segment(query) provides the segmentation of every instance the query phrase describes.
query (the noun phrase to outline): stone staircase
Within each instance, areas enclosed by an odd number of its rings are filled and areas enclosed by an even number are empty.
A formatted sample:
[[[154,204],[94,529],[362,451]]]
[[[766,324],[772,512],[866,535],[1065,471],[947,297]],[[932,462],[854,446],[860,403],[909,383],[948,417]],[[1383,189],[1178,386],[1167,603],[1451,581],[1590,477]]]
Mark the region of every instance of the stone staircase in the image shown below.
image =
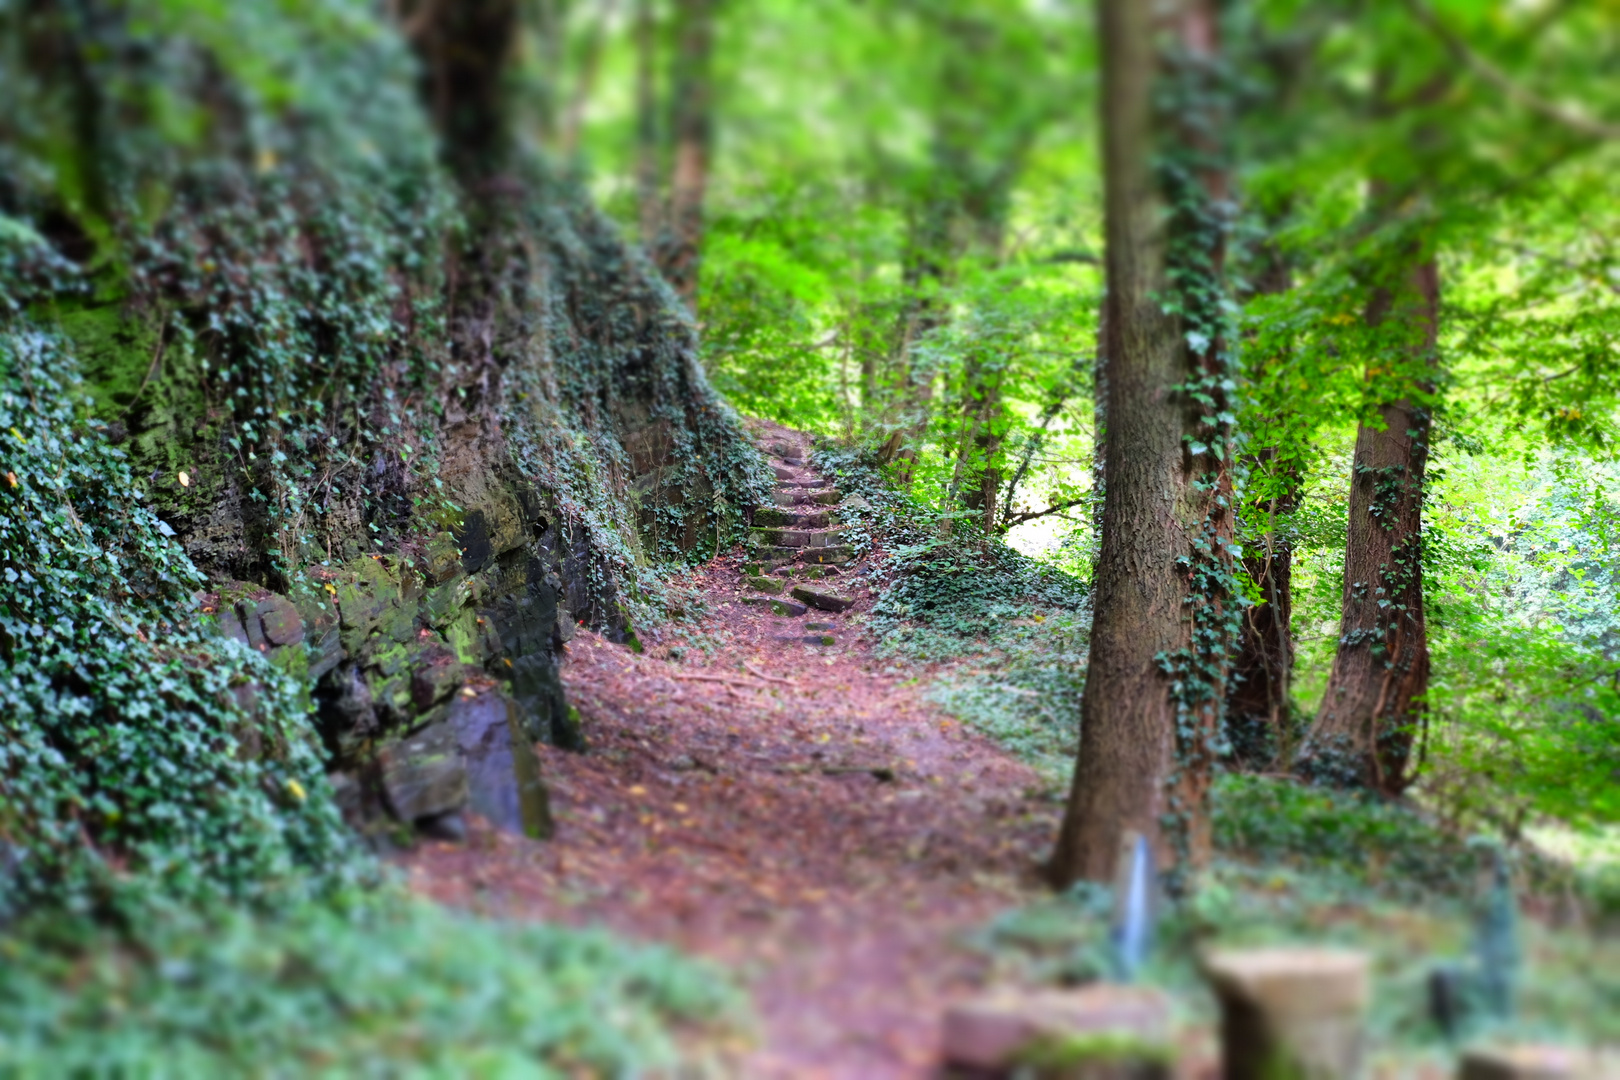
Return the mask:
[[[845,540],[838,511],[841,506],[854,505],[831,482],[808,465],[809,436],[776,427],[760,440],[777,478],[774,506],[757,507],[750,535],[750,553],[742,569],[747,586],[758,595],[745,598],[743,602],[766,608],[779,616],[798,617],[812,609],[835,614],[848,610],[854,602],[839,594],[833,584],[844,568],[855,561],[855,550]],[[833,645],[833,623],[818,622],[808,626],[820,644]]]

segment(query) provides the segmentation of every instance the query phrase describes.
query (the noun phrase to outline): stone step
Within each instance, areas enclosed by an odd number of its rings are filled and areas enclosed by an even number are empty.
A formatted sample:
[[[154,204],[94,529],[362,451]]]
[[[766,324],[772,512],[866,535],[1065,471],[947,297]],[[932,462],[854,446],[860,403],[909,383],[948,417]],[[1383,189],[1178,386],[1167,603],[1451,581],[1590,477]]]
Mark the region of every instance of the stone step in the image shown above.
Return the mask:
[[[749,531],[756,545],[801,548],[819,548],[837,545],[842,540],[843,534],[841,530],[835,529],[823,531],[756,527]]]
[[[772,463],[771,468],[780,482],[797,482],[797,471],[783,465]]]
[[[784,591],[786,584],[782,579],[756,575],[748,575],[746,580],[750,587],[760,592],[779,595]]]
[[[790,593],[794,598],[820,610],[831,612],[843,612],[854,606],[854,601],[826,590],[801,585],[793,588]]]
[[[790,617],[804,616],[809,610],[802,604],[789,600],[761,596],[740,597],[738,601],[746,605],[763,608],[775,615]]]
[[[802,488],[812,489],[829,487],[833,482],[828,479],[815,476],[803,477],[796,479],[781,476],[781,471],[779,467],[777,489]]]
[[[855,553],[853,547],[845,545],[832,546],[802,549],[801,556],[806,562],[835,565],[841,565],[854,561]]]
[[[759,507],[754,512],[754,525],[761,527],[795,527],[809,529],[826,528],[835,523],[835,515],[827,510],[794,511],[776,507]]]

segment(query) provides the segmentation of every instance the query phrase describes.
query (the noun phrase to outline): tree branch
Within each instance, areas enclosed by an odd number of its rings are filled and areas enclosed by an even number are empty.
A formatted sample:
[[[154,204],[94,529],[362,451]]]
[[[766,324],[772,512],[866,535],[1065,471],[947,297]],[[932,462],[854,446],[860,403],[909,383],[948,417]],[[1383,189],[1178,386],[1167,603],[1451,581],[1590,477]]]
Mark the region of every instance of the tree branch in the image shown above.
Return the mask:
[[[1406,0],[1406,5],[1416,19],[1439,39],[1456,60],[1476,76],[1491,85],[1512,101],[1585,137],[1600,140],[1620,140],[1620,126],[1595,119],[1564,105],[1543,98],[1512,80],[1507,74],[1469,47],[1463,39],[1449,29],[1423,0]]]

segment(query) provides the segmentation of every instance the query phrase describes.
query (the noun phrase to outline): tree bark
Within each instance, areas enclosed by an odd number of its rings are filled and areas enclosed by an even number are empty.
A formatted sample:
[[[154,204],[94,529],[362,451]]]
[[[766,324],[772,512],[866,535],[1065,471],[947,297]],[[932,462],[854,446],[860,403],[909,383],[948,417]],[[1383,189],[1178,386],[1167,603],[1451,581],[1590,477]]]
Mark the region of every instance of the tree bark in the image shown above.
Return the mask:
[[[716,0],[678,0],[676,62],[672,83],[674,155],[670,200],[669,243],[658,259],[662,272],[689,307],[695,310],[704,222],[704,204],[713,138],[712,57]]]
[[[1317,778],[1398,795],[1407,785],[1416,729],[1421,724],[1430,668],[1422,581],[1422,517],[1430,424],[1426,397],[1434,392],[1440,277],[1432,253],[1414,260],[1397,289],[1381,288],[1373,294],[1365,318],[1373,328],[1398,319],[1406,336],[1407,392],[1379,407],[1381,424],[1362,423],[1358,431],[1351,485],[1340,638],[1328,687],[1301,754],[1300,771]]]
[[[1214,252],[1206,269],[1219,275],[1219,231],[1205,214],[1187,214],[1161,187],[1168,174],[1155,172],[1156,140],[1187,140],[1199,117],[1155,117],[1154,90],[1168,60],[1154,49],[1155,30],[1170,30],[1193,57],[1209,57],[1216,47],[1213,5],[1207,0],[1182,0],[1158,27],[1152,6],[1129,0],[1100,0],[1107,287],[1105,327],[1107,446],[1102,539],[1094,587],[1095,611],[1082,709],[1080,749],[1068,807],[1048,873],[1062,887],[1077,879],[1110,881],[1123,833],[1137,830],[1152,840],[1163,867],[1187,869],[1206,860],[1209,846],[1207,800],[1224,673],[1221,667],[1173,676],[1180,656],[1204,661],[1226,655],[1220,627],[1226,596],[1220,568],[1230,567],[1229,454],[1223,432],[1178,387],[1207,375],[1220,358],[1218,341],[1194,354],[1182,319],[1165,312],[1176,243]],[[1215,206],[1221,195],[1222,176],[1203,170],[1193,181]],[[1219,305],[1212,289],[1182,298],[1196,304]]]

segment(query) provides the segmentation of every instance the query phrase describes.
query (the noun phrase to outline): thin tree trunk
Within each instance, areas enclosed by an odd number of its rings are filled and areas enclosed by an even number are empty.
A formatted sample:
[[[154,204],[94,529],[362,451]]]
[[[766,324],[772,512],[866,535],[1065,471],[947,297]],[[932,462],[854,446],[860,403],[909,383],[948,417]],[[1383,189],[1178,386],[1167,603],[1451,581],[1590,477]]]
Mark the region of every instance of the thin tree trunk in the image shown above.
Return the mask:
[[[695,309],[704,221],[704,204],[712,148],[713,114],[712,59],[716,0],[677,0],[677,60],[672,82],[673,106],[674,163],[670,199],[670,240],[660,260],[661,270],[689,307]]]
[[[658,134],[656,73],[657,51],[657,34],[652,0],[636,0],[635,18],[636,70],[636,152],[635,176],[639,231],[642,249],[655,259],[663,242],[664,216]]]
[[[1367,322],[1374,327],[1398,319],[1408,333],[1417,373],[1403,397],[1380,406],[1380,425],[1363,423],[1358,431],[1351,485],[1340,638],[1327,690],[1302,751],[1300,769],[1311,776],[1397,795],[1406,787],[1414,736],[1422,720],[1430,667],[1426,635],[1422,570],[1422,522],[1430,417],[1424,398],[1432,392],[1438,328],[1439,274],[1431,254],[1411,266],[1398,291],[1380,288],[1368,305]]]
[[[1278,520],[1295,512],[1300,497],[1301,479],[1298,469],[1283,461],[1277,446],[1262,446],[1246,457],[1247,471],[1251,477],[1274,473],[1270,497],[1259,503],[1248,503],[1240,510],[1253,524],[1265,520],[1264,543],[1246,542],[1242,559],[1245,573],[1262,594],[1259,602],[1246,610],[1227,695],[1227,732],[1233,758],[1241,766],[1258,770],[1270,767],[1290,751],[1291,680],[1294,654],[1291,626],[1292,604],[1292,538],[1278,529]],[[1276,295],[1292,288],[1291,269],[1273,244],[1262,247],[1252,295]],[[1257,383],[1265,379],[1264,369],[1252,377]],[[1294,409],[1291,400],[1278,408]]]
[[[1209,375],[1220,362],[1220,341],[1211,341],[1205,355],[1191,353],[1183,320],[1164,311],[1178,242],[1207,253],[1220,247],[1207,215],[1183,212],[1155,175],[1156,139],[1185,141],[1199,118],[1175,117],[1172,131],[1160,131],[1154,115],[1155,81],[1167,61],[1154,53],[1154,7],[1131,0],[1100,0],[1107,279],[1106,357],[1108,426],[1102,542],[1094,588],[1095,608],[1074,784],[1049,871],[1054,884],[1111,879],[1122,838],[1129,831],[1149,836],[1163,865],[1188,870],[1208,857],[1207,794],[1223,689],[1231,520],[1221,508],[1230,493],[1229,453],[1223,425],[1174,388]],[[1181,0],[1169,26],[1187,51],[1207,57],[1215,48],[1214,10],[1209,0]],[[1194,182],[1212,204],[1222,198],[1222,176],[1201,169]],[[1218,305],[1211,288],[1182,299]],[[1220,274],[1218,253],[1204,269]],[[1193,312],[1206,326],[1212,311]]]

